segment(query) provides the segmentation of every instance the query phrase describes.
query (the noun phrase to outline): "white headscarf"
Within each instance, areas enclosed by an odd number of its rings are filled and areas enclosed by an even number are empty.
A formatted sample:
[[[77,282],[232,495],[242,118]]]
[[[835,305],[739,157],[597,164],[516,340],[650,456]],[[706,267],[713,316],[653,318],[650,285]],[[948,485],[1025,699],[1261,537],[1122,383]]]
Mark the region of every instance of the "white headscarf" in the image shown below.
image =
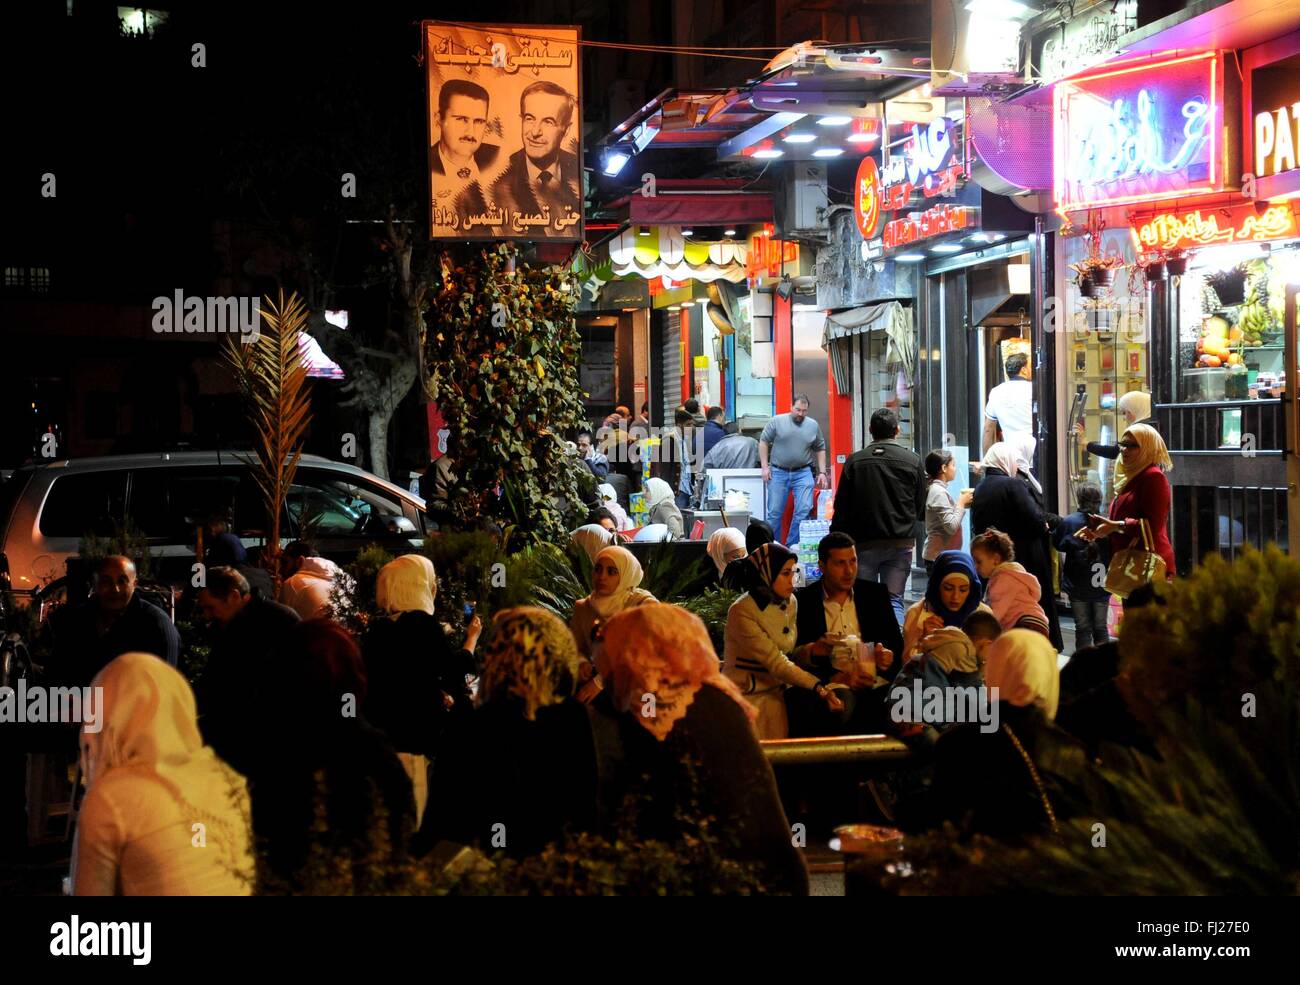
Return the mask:
[[[991,446],[984,456],[982,462],[985,467],[995,467],[1000,469],[1008,475],[1014,477],[1019,472],[1019,455],[1015,447],[1008,442],[997,442]]]
[[[1018,470],[1024,473],[1037,493],[1042,495],[1042,487],[1033,472],[1033,463],[1037,442],[1036,438],[1028,432],[1013,432],[1006,443],[1011,445],[1016,452]]]
[[[611,560],[618,569],[620,576],[619,582],[614,592],[605,596],[589,595],[587,601],[602,619],[608,619],[623,609],[631,592],[640,584],[643,576],[643,570],[638,560],[628,549],[618,546],[609,546],[599,551],[593,563],[599,563],[602,559]]]
[[[986,649],[984,673],[986,686],[999,689],[998,697],[1020,707],[1035,705],[1041,708],[1050,720],[1055,718],[1059,701],[1060,679],[1057,653],[1049,640],[1040,633],[1025,629],[1011,629],[1003,633]]]
[[[135,652],[120,655],[103,668],[92,682],[92,694],[100,694],[98,732],[82,731],[80,742],[83,768],[90,791],[114,770],[129,770],[156,778],[195,820],[204,822],[227,864],[251,871],[246,825],[242,813],[249,806],[244,780],[204,744],[198,727],[195,696],[187,680],[174,668],[154,655]]]
[[[653,543],[670,541],[670,532],[668,526],[662,523],[649,524],[639,529],[633,539],[634,543]]]
[[[612,484],[606,483],[602,483],[597,486],[597,491],[602,503],[617,502],[617,493]]]
[[[614,517],[619,531],[630,530],[633,526],[631,519],[617,499],[617,494],[612,484],[604,483],[598,486],[597,490],[604,507],[610,510]]]
[[[647,480],[644,487],[644,498],[647,512],[653,511],[657,506],[666,501],[673,501],[674,495],[672,488],[665,480],[656,477]]]
[[[376,582],[376,600],[378,607],[390,616],[396,616],[408,611],[421,611],[433,616],[437,587],[435,570],[431,559],[419,554],[407,554],[397,558],[380,569]]]
[[[611,544],[614,535],[604,527],[598,524],[588,524],[575,529],[570,535],[570,543],[584,551],[593,563],[601,550]]]
[[[745,556],[747,552],[744,535],[737,529],[730,527],[724,527],[712,534],[708,541],[706,551],[721,575],[730,561]]]

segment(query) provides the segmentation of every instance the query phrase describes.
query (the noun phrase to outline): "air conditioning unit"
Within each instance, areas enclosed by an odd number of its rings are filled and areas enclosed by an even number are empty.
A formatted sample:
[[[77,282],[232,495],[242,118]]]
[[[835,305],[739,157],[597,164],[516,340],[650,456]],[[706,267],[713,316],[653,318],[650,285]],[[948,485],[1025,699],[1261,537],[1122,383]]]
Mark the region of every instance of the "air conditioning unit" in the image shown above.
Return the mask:
[[[826,211],[828,202],[827,191],[827,167],[823,162],[792,162],[789,166],[782,212],[777,218],[778,233],[790,239],[800,235],[824,236],[827,232]]]

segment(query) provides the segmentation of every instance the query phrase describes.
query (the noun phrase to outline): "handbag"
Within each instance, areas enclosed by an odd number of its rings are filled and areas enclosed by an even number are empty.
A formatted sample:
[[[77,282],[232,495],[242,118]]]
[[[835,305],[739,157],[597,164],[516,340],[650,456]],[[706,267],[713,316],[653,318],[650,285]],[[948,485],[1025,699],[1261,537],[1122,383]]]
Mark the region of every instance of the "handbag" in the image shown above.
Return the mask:
[[[1143,518],[1140,522],[1142,547],[1137,547],[1137,537],[1129,547],[1116,552],[1108,566],[1105,584],[1106,590],[1121,598],[1125,598],[1140,586],[1165,579],[1166,567],[1163,558],[1152,550],[1153,541],[1147,521]]]

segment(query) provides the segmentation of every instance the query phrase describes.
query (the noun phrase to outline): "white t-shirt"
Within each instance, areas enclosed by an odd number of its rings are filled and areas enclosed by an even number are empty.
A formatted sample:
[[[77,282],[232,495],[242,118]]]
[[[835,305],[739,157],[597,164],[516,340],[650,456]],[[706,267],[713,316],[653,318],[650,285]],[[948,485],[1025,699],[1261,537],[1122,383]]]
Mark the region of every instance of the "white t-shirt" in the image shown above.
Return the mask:
[[[990,393],[985,411],[986,418],[997,422],[1003,433],[1004,440],[1016,432],[1032,433],[1032,382],[1024,379],[1013,379],[994,387]]]

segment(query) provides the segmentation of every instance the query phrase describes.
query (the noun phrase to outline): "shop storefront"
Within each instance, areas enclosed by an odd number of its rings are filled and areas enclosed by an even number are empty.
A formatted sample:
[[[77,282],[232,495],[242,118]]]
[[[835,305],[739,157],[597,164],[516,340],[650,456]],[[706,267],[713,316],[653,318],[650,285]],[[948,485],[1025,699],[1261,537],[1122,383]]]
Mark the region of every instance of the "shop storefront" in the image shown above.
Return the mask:
[[[1294,47],[1273,43],[1254,50],[1180,52],[1115,61],[1061,81],[1055,88],[1056,204],[1069,223],[1062,241],[1058,295],[1067,299],[1069,330],[1058,339],[1062,404],[1081,433],[1070,432],[1067,481],[1098,481],[1107,499],[1113,494],[1113,460],[1086,454],[1085,441],[1114,444],[1126,425],[1119,404],[1130,390],[1151,394],[1153,415],[1174,460],[1171,534],[1181,574],[1214,551],[1230,556],[1246,545],[1288,544],[1294,496],[1288,491],[1288,425],[1287,382],[1295,379],[1294,331],[1287,332],[1287,286],[1300,279],[1300,241],[1289,171],[1297,171],[1292,132],[1278,138],[1292,103],[1300,99]]]

